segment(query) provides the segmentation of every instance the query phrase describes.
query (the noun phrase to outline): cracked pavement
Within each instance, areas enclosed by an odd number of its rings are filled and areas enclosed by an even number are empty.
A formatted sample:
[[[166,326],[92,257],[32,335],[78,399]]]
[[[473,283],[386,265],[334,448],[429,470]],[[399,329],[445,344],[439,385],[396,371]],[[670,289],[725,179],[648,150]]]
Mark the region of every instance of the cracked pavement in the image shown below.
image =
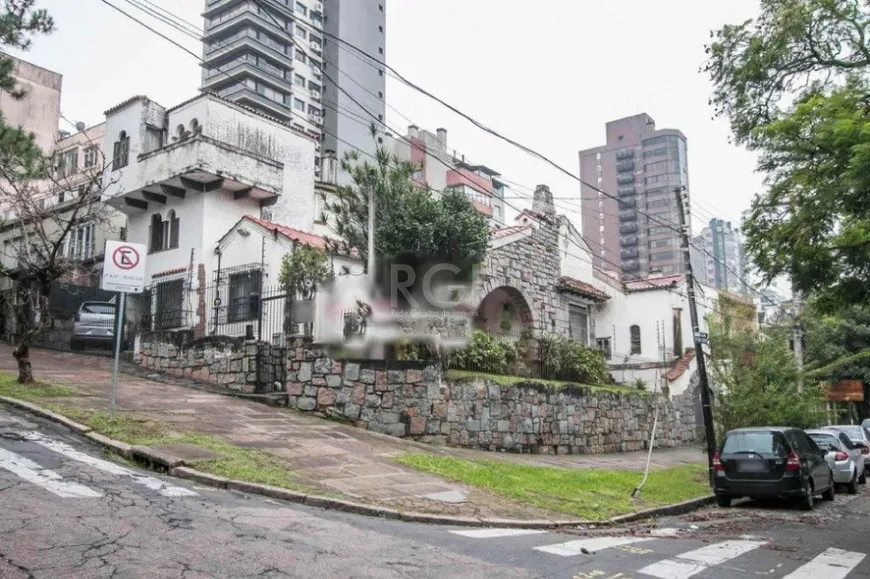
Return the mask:
[[[404,523],[289,504],[259,496],[210,488],[148,472],[104,455],[98,446],[56,424],[0,406],[0,453],[21,458],[18,465],[39,465],[41,478],[21,476],[0,459],[0,578],[92,578],[115,577],[147,578],[346,577],[352,578],[487,577],[507,578],[634,579],[656,577],[642,571],[663,561],[683,565],[678,557],[726,542],[758,542],[758,546],[717,565],[700,568],[690,576],[700,579],[785,578],[833,546],[864,557],[844,575],[835,568],[812,575],[835,579],[870,579],[870,544],[870,484],[854,496],[839,494],[835,503],[820,503],[813,513],[803,513],[783,504],[738,504],[730,509],[711,508],[622,529],[577,528],[560,532],[501,530],[475,530]],[[100,495],[61,496],[49,490],[62,483],[86,487]],[[68,455],[38,443],[31,432],[68,446]],[[157,478],[164,486],[142,485],[141,477]],[[97,468],[100,458],[116,462],[116,468]],[[195,496],[179,496],[170,489],[193,491]]]

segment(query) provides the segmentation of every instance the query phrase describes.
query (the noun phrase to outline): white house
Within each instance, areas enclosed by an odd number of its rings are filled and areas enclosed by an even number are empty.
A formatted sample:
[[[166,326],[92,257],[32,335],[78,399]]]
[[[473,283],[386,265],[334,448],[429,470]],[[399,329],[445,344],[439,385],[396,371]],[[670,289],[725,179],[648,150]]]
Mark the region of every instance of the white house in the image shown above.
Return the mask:
[[[107,150],[112,151],[113,164],[105,179],[105,198],[128,216],[127,240],[147,245],[146,276],[152,303],[144,305],[145,313],[155,312],[154,327],[161,329],[188,327],[205,334],[207,323],[202,288],[216,280],[217,256],[215,250],[226,236],[246,216],[302,231],[311,231],[315,217],[314,160],[316,143],[308,136],[270,118],[210,94],[203,94],[168,110],[144,96],[136,96],[107,111],[105,129]],[[245,257],[246,263],[273,263],[258,250]]]

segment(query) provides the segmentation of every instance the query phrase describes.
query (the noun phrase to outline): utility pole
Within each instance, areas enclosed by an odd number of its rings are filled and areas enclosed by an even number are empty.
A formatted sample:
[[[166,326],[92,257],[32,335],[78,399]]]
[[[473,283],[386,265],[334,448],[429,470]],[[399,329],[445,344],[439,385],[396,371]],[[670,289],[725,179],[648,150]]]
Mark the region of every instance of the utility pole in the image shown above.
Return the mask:
[[[712,487],[714,474],[713,463],[713,457],[716,451],[716,442],[712,415],[710,390],[703,348],[703,342],[700,330],[696,301],[695,284],[691,259],[690,240],[689,229],[687,225],[684,204],[684,187],[680,186],[675,188],[686,273],[687,294],[696,355],[701,393],[702,411],[705,430],[709,476],[709,481]]]

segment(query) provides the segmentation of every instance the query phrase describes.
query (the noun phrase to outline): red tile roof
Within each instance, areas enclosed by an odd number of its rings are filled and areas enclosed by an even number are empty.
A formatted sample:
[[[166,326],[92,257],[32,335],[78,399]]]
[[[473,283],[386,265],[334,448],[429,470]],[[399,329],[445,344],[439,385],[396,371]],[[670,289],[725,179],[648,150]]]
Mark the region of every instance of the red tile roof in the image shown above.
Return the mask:
[[[611,297],[603,291],[589,284],[571,277],[563,276],[558,279],[556,285],[556,290],[569,292],[581,295],[597,301],[606,301]]]
[[[182,267],[178,267],[158,272],[152,275],[152,278],[164,277],[176,274],[183,273],[187,271],[187,267],[183,265]]]
[[[249,215],[245,215],[247,219],[271,231],[274,231],[292,240],[305,245],[322,249],[326,249],[326,240],[321,236],[305,232]]]
[[[669,381],[673,381],[682,376],[689,367],[691,362],[695,357],[695,349],[689,349],[683,356],[676,361],[669,371],[665,374],[665,378]]]
[[[625,287],[627,291],[638,291],[668,288],[674,286],[683,281],[684,277],[682,274],[675,275],[647,278],[648,279],[629,281],[625,282]]]
[[[506,237],[525,230],[531,229],[531,225],[517,225],[519,226],[514,226],[498,228],[491,229],[489,233],[491,238],[497,239]]]

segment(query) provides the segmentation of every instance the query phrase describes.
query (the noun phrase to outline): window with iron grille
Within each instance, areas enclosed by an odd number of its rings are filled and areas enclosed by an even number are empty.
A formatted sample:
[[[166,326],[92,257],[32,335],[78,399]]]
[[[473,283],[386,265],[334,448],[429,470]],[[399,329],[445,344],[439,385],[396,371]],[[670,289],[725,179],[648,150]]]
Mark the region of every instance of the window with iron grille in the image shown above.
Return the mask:
[[[637,355],[641,354],[641,336],[640,327],[637,325],[632,325],[630,328],[631,350],[631,354]]]
[[[129,138],[124,130],[119,135],[119,140],[114,143],[113,154],[113,165],[112,170],[118,170],[128,165],[129,159]]]
[[[612,357],[611,343],[611,339],[608,337],[604,338],[597,338],[596,341],[597,348],[603,352],[605,356],[608,360]]]
[[[581,342],[588,346],[589,338],[589,329],[588,310],[585,306],[571,305],[569,308],[569,329],[571,338]]]
[[[177,328],[183,326],[184,316],[183,308],[184,302],[184,279],[177,279],[156,284],[155,290],[156,296],[155,305],[154,322],[153,326],[155,330],[163,330]]]
[[[249,321],[257,319],[259,315],[259,299],[261,280],[261,272],[257,269],[243,272],[231,274],[229,278],[229,301],[227,315],[227,319],[229,323]]]

